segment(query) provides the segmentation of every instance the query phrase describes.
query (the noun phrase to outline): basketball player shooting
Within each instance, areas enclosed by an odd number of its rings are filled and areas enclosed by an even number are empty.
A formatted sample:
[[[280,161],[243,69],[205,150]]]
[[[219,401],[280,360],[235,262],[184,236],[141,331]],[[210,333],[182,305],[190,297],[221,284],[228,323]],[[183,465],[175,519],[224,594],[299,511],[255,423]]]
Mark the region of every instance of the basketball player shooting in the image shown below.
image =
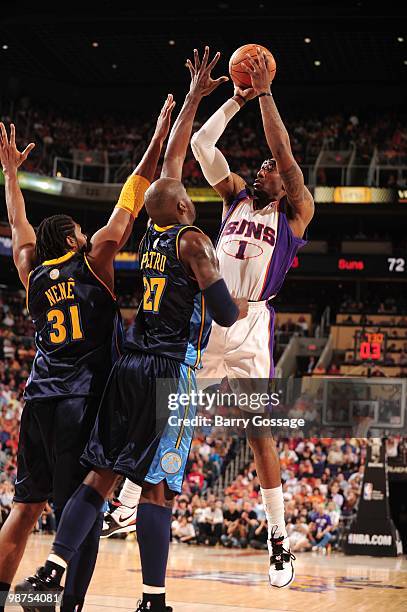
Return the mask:
[[[33,142],[22,152],[18,151],[15,140],[15,126],[11,125],[9,138],[4,124],[0,123],[0,158],[5,179],[6,203],[11,230],[14,262],[21,280],[27,291],[27,307],[33,320],[37,352],[24,394],[25,402],[19,434],[18,467],[13,508],[0,533],[0,593],[7,594],[24,552],[28,538],[49,499],[53,499],[56,517],[59,522],[65,504],[85,476],[88,470],[80,464],[80,457],[91,433],[102,392],[119,348],[117,333],[121,327],[114,293],[114,257],[129,237],[134,221],[143,205],[145,191],[154,177],[162,146],[169,132],[172,110],[175,104],[170,94],[161,111],[153,137],[142,159],[123,187],[118,201],[106,225],[98,230],[89,240],[75,221],[67,215],[55,215],[44,219],[36,232],[27,219],[24,199],[18,183],[17,170],[34,147]],[[102,522],[100,514],[73,558],[67,576],[61,612],[77,612],[82,609],[95,564]],[[28,607],[27,611],[39,612],[43,607]],[[50,612],[56,608],[49,604],[45,609]],[[0,612],[4,609],[4,601],[0,601]]]
[[[216,248],[221,271],[230,292],[237,296],[249,296],[249,315],[229,329],[223,329],[214,322],[199,378],[260,379],[273,378],[273,343],[274,311],[271,302],[279,290],[299,248],[304,245],[303,235],[314,214],[314,202],[311,194],[304,184],[303,175],[293,156],[287,131],[279,114],[271,92],[267,55],[257,47],[257,57],[248,55],[243,67],[250,76],[252,87],[245,89],[235,87],[234,96],[221,106],[192,138],[192,150],[207,180],[223,199],[223,220]],[[252,428],[247,435],[253,452],[268,524],[269,537],[268,544],[270,560],[269,578],[271,586],[283,588],[294,580],[293,556],[290,552],[284,517],[284,506],[278,454],[271,434],[256,435]],[[264,161],[258,172],[252,189],[247,187],[242,177],[230,171],[227,161],[216,144],[230,121],[248,101],[258,96],[266,139],[273,156]]]

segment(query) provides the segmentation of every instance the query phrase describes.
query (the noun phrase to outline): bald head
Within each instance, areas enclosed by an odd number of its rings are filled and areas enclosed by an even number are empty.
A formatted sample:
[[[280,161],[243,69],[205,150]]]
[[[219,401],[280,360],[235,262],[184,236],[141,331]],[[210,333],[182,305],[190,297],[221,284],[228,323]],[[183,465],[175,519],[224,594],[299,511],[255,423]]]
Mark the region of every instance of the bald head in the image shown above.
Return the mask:
[[[147,213],[154,223],[161,226],[178,223],[192,224],[195,219],[195,208],[186,191],[185,187],[179,180],[165,177],[153,182],[146,192],[145,197],[145,205]]]

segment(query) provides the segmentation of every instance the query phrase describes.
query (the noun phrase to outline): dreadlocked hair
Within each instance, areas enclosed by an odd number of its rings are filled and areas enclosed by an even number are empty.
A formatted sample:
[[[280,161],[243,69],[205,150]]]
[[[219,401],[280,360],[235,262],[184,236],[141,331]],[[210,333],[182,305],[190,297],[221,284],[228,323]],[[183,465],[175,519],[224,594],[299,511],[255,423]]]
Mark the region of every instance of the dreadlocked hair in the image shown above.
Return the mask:
[[[69,249],[66,239],[68,236],[75,237],[75,224],[73,220],[69,215],[58,214],[45,218],[39,225],[36,232],[36,254],[37,264],[47,260],[62,257]]]

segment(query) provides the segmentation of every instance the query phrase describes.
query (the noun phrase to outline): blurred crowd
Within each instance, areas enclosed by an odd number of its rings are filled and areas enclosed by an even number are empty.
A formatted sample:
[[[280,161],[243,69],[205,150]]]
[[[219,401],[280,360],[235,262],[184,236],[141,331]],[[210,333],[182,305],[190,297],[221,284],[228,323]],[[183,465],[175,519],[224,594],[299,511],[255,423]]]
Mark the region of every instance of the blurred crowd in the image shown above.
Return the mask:
[[[234,478],[231,471],[227,471],[237,457],[245,443],[243,432],[236,432],[232,435],[215,434],[202,434],[194,440],[191,448],[183,490],[175,503],[172,527],[173,541],[183,543],[191,543],[240,548],[266,548],[267,531],[258,478],[253,463],[243,464]],[[280,438],[277,442],[281,463],[288,529],[293,550],[326,550],[338,546],[341,525],[353,516],[359,499],[367,443],[362,439],[326,439],[310,438],[306,440]],[[25,306],[24,291],[0,290],[0,528],[11,508],[16,470],[19,425],[23,407],[22,394],[34,354],[33,331]],[[281,326],[282,333],[308,334],[308,327],[304,318],[299,315],[295,320],[288,318]],[[51,533],[55,532],[55,519],[51,505],[46,506],[36,529]],[[312,420],[312,407],[296,405],[290,413]]]
[[[349,524],[356,512],[362,484],[366,451],[366,439],[306,439],[277,440],[281,465],[286,514],[287,529],[293,551],[319,550],[324,553],[339,546],[342,527]],[[229,548],[242,548],[267,549],[267,524],[260,493],[260,485],[253,462],[242,469],[235,479],[218,495],[211,493],[204,497],[204,466],[217,442],[197,440],[193,445],[189,476],[185,481],[182,494],[177,498],[173,513],[172,532],[174,542],[186,544],[220,545]],[[397,448],[401,439],[393,438],[387,442],[392,449]]]
[[[97,116],[88,109],[79,109],[76,113],[68,110],[35,105],[28,98],[19,101],[14,108],[12,117],[3,109],[1,120],[8,123],[12,120],[16,123],[18,144],[25,147],[28,142],[33,141],[37,144],[25,165],[25,170],[48,175],[52,174],[55,157],[70,159],[76,157],[84,161],[106,164],[117,169],[117,183],[137,162],[143,153],[154,128],[155,118],[122,114]],[[407,121],[390,115],[360,117],[355,114],[336,113],[321,117],[316,115],[305,118],[284,118],[290,136],[293,151],[298,163],[305,166],[314,164],[323,144],[326,150],[345,151],[355,147],[356,153],[355,164],[369,166],[376,146],[380,152],[379,158],[382,165],[405,165],[407,161]],[[238,171],[249,182],[253,179],[254,173],[269,153],[262,130],[259,132],[259,113],[253,105],[242,112],[225,132],[220,141],[220,147],[226,156],[232,170]],[[189,151],[184,170],[184,180],[191,186],[205,184],[200,170]],[[58,168],[62,175],[68,176],[72,169],[70,165],[62,163]],[[397,176],[393,174],[387,177],[390,186],[397,186]],[[206,117],[201,117],[195,122],[194,131],[201,126]],[[324,184],[323,170],[317,184]],[[109,180],[113,183],[114,171]]]
[[[407,325],[407,317],[403,314],[407,312],[407,298],[402,294],[395,297],[391,294],[384,299],[377,292],[373,292],[361,300],[355,300],[354,296],[346,294],[344,295],[338,311],[340,313],[349,313],[350,317],[349,322],[352,323],[352,314],[361,314],[363,324],[367,324],[369,320],[369,315],[375,314],[392,315],[400,314],[402,317],[394,317],[390,322],[388,316],[383,318],[383,323],[392,325],[403,326]]]

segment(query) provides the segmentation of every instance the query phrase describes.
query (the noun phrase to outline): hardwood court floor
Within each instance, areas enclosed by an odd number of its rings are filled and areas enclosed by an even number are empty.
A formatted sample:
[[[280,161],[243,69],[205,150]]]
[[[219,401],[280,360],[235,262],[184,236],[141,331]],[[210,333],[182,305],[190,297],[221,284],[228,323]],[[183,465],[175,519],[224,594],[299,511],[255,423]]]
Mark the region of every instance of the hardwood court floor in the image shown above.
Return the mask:
[[[168,601],[174,608],[174,612],[323,612],[340,610],[346,612],[381,612],[388,609],[394,612],[407,611],[407,561],[405,557],[400,558],[346,557],[338,552],[326,557],[313,552],[299,554],[296,563],[296,580],[289,589],[279,590],[269,588],[267,581],[267,556],[262,552],[247,550],[240,551],[173,544],[170,551],[169,576],[167,583]],[[84,612],[110,611],[134,612],[141,589],[141,576],[137,545],[134,541],[102,540],[96,569],[89,591]],[[44,561],[52,540],[49,536],[37,535],[31,537],[16,580],[26,575]],[[9,612],[18,608],[6,607]]]

